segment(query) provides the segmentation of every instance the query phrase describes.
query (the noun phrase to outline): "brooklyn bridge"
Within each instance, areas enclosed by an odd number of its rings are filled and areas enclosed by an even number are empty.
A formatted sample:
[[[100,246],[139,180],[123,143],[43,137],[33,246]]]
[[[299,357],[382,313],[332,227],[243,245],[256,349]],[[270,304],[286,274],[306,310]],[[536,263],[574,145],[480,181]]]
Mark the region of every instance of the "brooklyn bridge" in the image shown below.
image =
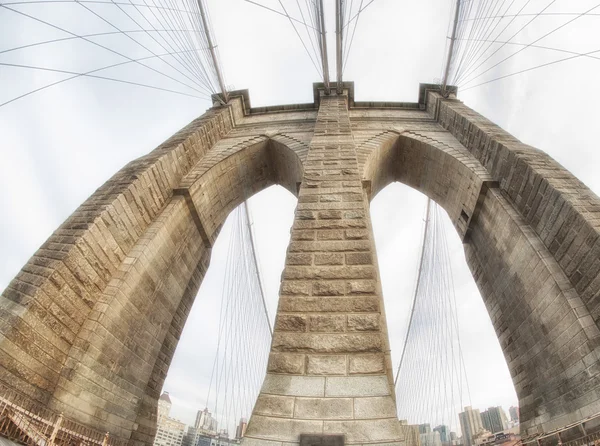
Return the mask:
[[[449,18],[440,76],[414,86],[416,101],[364,100],[357,94],[361,79],[347,80],[344,73],[367,13],[377,6],[376,0],[240,2],[291,30],[317,82],[293,87],[312,89],[312,101],[253,107],[254,91],[228,86],[209,7],[211,2],[188,0],[150,2],[31,0],[0,3],[0,19],[32,22],[56,32],[49,38],[0,49],[1,68],[50,72],[61,77],[28,90],[6,88],[0,100],[0,110],[7,110],[72,80],[84,78],[180,96],[210,99],[209,108],[151,151],[128,162],[72,212],[7,283],[0,300],[0,440],[28,445],[121,445],[202,446],[201,437],[211,431],[211,445],[344,445],[469,446],[489,444],[584,445],[600,442],[600,199],[590,188],[543,150],[525,143],[464,103],[460,92],[578,59],[597,59],[598,51],[574,51],[547,45],[542,39],[600,13],[600,3],[573,12],[555,11],[550,2],[462,0],[446,5]],[[426,197],[422,225],[418,253],[402,252],[400,257],[417,254],[413,291],[405,299],[406,332],[399,351],[392,349],[382,278],[370,203],[392,183],[402,183]],[[519,404],[510,426],[502,409],[472,410],[469,382],[476,370],[466,368],[459,302],[448,239],[457,238],[505,359]],[[165,382],[194,303],[215,269],[219,269],[219,301],[200,340],[197,354],[210,364],[210,378],[203,386],[207,394],[192,429],[169,415],[172,402]],[[297,199],[275,305],[270,303],[261,264],[267,255],[258,245],[251,199],[274,185],[284,188]],[[11,57],[19,52],[67,41],[111,53],[118,60],[93,69],[53,68]],[[60,14],[45,17],[41,8],[70,2],[108,30],[69,28]],[[559,54],[554,59],[507,73],[494,69],[524,51],[536,48]],[[513,38],[545,16],[559,21],[523,44]],[[118,77],[112,70],[134,65],[147,75]],[[200,352],[209,339],[215,354]],[[18,196],[20,185],[3,192]],[[13,263],[7,248],[2,260]]]

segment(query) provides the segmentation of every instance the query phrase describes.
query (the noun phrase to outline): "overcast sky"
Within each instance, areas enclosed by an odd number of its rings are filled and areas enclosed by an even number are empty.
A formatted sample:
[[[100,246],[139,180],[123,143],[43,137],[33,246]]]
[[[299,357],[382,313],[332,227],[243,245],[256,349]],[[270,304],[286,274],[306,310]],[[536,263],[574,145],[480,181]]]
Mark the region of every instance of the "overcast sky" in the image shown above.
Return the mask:
[[[12,277],[59,224],[100,185],[127,162],[148,152],[211,105],[206,101],[110,82],[79,77],[0,108],[0,290],[4,289]],[[551,154],[596,192],[600,193],[599,111],[600,91],[595,87],[600,69],[600,59],[580,58],[458,93],[460,99],[524,141]],[[419,83],[440,78],[451,0],[377,0],[363,12],[344,79],[355,81],[356,100],[416,101]],[[287,19],[238,0],[208,0],[228,86],[249,89],[253,106],[313,101],[311,83],[319,79]],[[393,183],[376,197],[371,207],[389,325],[393,359],[397,363],[415,278],[425,197],[403,185]],[[501,404],[506,409],[517,401],[505,362],[485,308],[466,265],[458,236],[448,229],[459,308],[459,318],[473,406],[480,408]],[[213,311],[218,308],[227,234],[226,227],[214,248],[212,264],[196,301],[165,385],[174,402],[173,414],[191,425],[196,409],[204,407],[215,347]],[[271,188],[250,200],[262,269],[272,315],[276,307],[279,283],[296,198],[281,188]],[[37,65],[75,71],[92,69],[123,60],[87,43],[76,40],[0,54],[0,62]],[[43,18],[77,33],[105,32],[109,27],[77,4],[52,3],[14,6],[21,11]],[[33,42],[61,37],[65,34],[0,7],[0,51]],[[538,43],[579,52],[600,51],[600,16],[588,16]],[[0,66],[0,103],[61,78],[66,75]],[[529,49],[489,74],[489,79],[563,57],[550,51]],[[595,1],[533,0],[529,6],[533,13],[552,2],[550,12],[582,12],[594,6]],[[515,41],[527,44],[569,18],[550,15],[534,22]],[[157,78],[130,66],[106,72],[116,77],[151,82]],[[109,36],[102,43],[138,54],[122,36]],[[97,6],[97,11],[116,18],[113,6]],[[327,0],[329,30],[333,29],[332,0]],[[277,8],[275,0],[266,0],[261,3]]]

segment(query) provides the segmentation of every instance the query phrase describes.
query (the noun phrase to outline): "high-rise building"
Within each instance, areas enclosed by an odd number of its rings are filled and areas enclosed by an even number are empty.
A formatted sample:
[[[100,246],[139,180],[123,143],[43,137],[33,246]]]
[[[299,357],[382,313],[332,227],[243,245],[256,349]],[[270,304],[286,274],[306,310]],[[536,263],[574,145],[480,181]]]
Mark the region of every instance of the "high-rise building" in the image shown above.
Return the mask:
[[[428,424],[424,426],[429,427],[429,431],[420,434],[420,442],[421,446],[443,446],[440,439],[440,435],[438,431],[434,431],[432,432]]]
[[[479,409],[474,409],[470,406],[466,406],[463,412],[459,413],[459,417],[462,433],[464,446],[473,446],[473,436],[480,432],[483,428],[481,417]]]
[[[238,439],[244,438],[243,437],[246,431],[247,425],[247,421],[245,418],[241,418],[238,425],[236,429],[236,433],[235,438]]]
[[[502,432],[508,428],[508,421],[505,413],[501,406],[491,407],[485,411],[481,413],[481,418],[483,426],[485,429],[492,433]]]
[[[515,422],[519,422],[519,407],[511,406],[509,409],[509,413],[511,421]]]
[[[436,427],[433,430],[439,433],[440,439],[442,443],[447,443],[451,441],[450,438],[450,432],[448,426],[444,425],[440,425]]]
[[[426,424],[420,424],[419,427],[419,433],[422,434],[431,433],[431,428],[429,423],[424,423]]]
[[[158,401],[157,419],[157,423],[160,423],[161,418],[168,418],[172,404],[168,392],[163,392]]]
[[[154,441],[154,446],[182,446],[185,428],[185,424],[179,421],[169,417],[171,406],[171,401],[168,392],[164,392],[159,399],[157,414],[157,430]]]
[[[206,407],[204,410],[197,412],[195,423],[195,428],[200,431],[211,433],[216,433],[218,429],[218,424],[216,418],[213,417]]]
[[[420,438],[419,427],[418,425],[409,425],[407,420],[400,420],[401,429],[404,435],[405,442],[405,446],[422,446],[420,442]]]
[[[188,426],[187,430],[183,437],[182,444],[182,446],[195,446],[196,442],[196,436],[197,430],[192,426]]]

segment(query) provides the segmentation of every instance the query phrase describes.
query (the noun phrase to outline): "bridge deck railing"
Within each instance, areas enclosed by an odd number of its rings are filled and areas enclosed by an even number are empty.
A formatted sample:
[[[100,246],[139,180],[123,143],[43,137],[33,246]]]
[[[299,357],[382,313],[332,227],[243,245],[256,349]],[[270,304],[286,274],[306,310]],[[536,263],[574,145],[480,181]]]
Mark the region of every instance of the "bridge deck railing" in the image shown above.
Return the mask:
[[[127,441],[116,437],[111,437],[109,433],[92,429],[65,417],[61,414],[51,410],[40,403],[23,394],[0,383],[0,436],[4,437],[21,444],[28,446],[126,446]]]
[[[549,432],[523,437],[521,441],[521,446],[586,446],[591,445],[600,446],[600,413],[599,413],[582,420]]]

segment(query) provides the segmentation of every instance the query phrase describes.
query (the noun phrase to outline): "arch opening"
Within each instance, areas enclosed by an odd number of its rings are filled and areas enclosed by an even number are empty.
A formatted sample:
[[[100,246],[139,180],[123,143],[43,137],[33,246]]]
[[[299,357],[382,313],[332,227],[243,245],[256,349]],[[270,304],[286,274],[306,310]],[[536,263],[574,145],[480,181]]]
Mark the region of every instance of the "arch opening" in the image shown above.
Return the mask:
[[[237,365],[223,362],[228,354],[223,346],[218,348],[221,300],[226,298],[225,293],[246,294],[245,290],[236,291],[224,283],[228,268],[239,266],[230,256],[232,239],[236,236],[232,231],[240,230],[235,219],[242,206],[238,206],[229,215],[212,249],[210,265],[189,314],[163,386],[163,391],[168,391],[173,403],[171,417],[184,421],[188,426],[194,427],[196,412],[207,408],[219,423],[218,429],[228,429],[230,436],[234,436],[240,417],[249,418],[251,414],[243,411],[237,401],[231,400],[239,394],[241,400],[255,380],[241,379]],[[285,255],[290,236],[290,229],[297,200],[286,188],[277,185],[269,187],[251,197],[247,202],[251,210],[251,221],[256,243],[271,324],[274,320],[279,298],[279,283],[285,260]],[[236,323],[231,320],[239,311],[231,309],[231,315],[226,323],[231,332],[221,334],[223,345],[228,341],[231,348],[236,342],[234,332],[247,324],[238,318]],[[222,379],[218,396],[214,393],[217,385],[212,378],[215,357],[218,353],[219,368],[231,367],[230,382]],[[249,365],[245,373],[255,378],[254,363]],[[237,299],[230,296],[230,306],[234,305]],[[264,369],[260,371],[261,385],[266,364]],[[266,353],[268,357],[269,340]]]
[[[456,231],[451,228],[452,224],[446,213],[442,211],[444,228],[446,232],[453,275],[455,279],[460,336],[470,387],[470,399],[465,388],[461,395],[457,392],[453,401],[432,401],[429,406],[437,409],[431,412],[431,419],[408,418],[409,424],[431,423],[431,428],[445,424],[451,431],[458,432],[460,428],[458,415],[466,405],[483,409],[493,406],[502,406],[506,411],[518,401],[510,373],[488,313],[466,261],[461,239]],[[416,189],[399,182],[391,182],[374,197],[370,207],[378,258],[392,353],[393,370],[396,374],[407,331],[419,262],[427,197]],[[444,383],[449,387],[440,390],[436,388],[442,380],[443,364],[433,351],[422,350],[423,361],[438,365],[430,371],[428,388],[414,389],[421,397],[450,393],[450,387],[458,383]],[[406,409],[410,406],[409,396],[397,393],[398,414],[401,419],[407,417]],[[423,414],[427,405],[415,405],[413,412]],[[408,369],[409,377],[415,378],[417,373],[414,366]],[[399,389],[406,388],[398,382]],[[452,413],[453,417],[449,418],[447,413]]]

